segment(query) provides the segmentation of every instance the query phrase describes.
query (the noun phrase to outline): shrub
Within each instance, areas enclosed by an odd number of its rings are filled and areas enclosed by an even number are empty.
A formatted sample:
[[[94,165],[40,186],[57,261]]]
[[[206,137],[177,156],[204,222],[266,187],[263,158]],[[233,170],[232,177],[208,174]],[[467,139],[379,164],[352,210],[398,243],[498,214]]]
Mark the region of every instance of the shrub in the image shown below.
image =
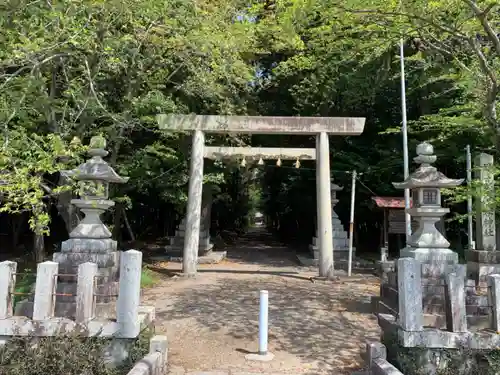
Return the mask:
[[[0,347],[0,375],[122,375],[127,373],[133,365],[147,354],[149,350],[149,342],[152,332],[146,329],[133,343],[129,351],[129,357],[123,364],[118,367],[113,368],[105,363],[103,354],[110,339],[94,337],[86,338],[76,335],[49,337],[14,337],[5,345]]]

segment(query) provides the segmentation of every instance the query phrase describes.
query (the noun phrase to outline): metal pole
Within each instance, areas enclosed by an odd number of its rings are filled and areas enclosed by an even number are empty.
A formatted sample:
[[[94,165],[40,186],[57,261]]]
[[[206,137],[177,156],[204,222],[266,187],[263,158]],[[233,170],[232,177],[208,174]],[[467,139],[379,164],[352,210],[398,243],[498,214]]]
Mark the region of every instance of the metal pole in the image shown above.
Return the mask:
[[[409,168],[408,145],[407,125],[406,106],[406,93],[405,76],[404,53],[404,40],[401,36],[400,45],[400,55],[401,77],[401,100],[402,122],[403,148],[404,176],[405,179],[407,179],[409,175]],[[406,243],[408,245],[411,234],[411,216],[407,211],[410,207],[410,192],[409,188],[404,190],[405,204],[405,223]]]
[[[268,290],[260,290],[260,300],[259,323],[259,355],[267,355],[268,347]]]
[[[352,177],[351,198],[350,216],[349,233],[349,237],[348,260],[348,276],[351,276],[352,270],[352,263],[353,241],[353,237],[354,217],[355,195],[356,176],[357,174],[355,169],[352,173]]]
[[[473,232],[472,209],[472,195],[470,189],[471,189],[472,175],[472,163],[471,156],[470,145],[466,145],[466,164],[467,180],[468,194],[467,203],[468,225],[468,247],[470,251],[474,248],[473,239]]]

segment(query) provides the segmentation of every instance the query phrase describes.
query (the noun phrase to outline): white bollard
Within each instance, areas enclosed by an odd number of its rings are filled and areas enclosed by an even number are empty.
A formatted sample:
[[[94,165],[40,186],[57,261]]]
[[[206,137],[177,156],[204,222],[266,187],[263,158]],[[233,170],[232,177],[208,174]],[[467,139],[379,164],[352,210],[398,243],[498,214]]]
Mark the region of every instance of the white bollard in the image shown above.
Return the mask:
[[[259,347],[257,353],[250,353],[244,356],[248,361],[270,361],[274,358],[274,354],[268,352],[268,312],[269,308],[268,301],[268,296],[269,294],[267,290],[261,290],[260,293],[259,318]]]
[[[117,304],[117,322],[120,327],[120,338],[136,338],[140,332],[139,309],[140,301],[142,258],[142,252],[134,250],[129,250],[122,253],[120,257],[120,265],[119,294]]]
[[[267,355],[268,347],[268,308],[269,310],[268,301],[268,297],[269,295],[267,290],[260,290],[260,300],[259,323],[259,355]]]

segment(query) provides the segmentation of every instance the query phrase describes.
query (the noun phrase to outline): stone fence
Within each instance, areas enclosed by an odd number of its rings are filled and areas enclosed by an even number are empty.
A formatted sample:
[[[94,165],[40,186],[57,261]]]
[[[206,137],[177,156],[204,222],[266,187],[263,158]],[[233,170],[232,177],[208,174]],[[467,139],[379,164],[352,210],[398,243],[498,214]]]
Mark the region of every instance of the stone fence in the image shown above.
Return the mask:
[[[168,347],[167,337],[165,336],[156,335],[151,339],[150,344],[149,353],[144,358],[137,362],[127,375],[163,375],[167,373]]]
[[[121,253],[120,260],[120,272],[118,298],[116,310],[116,320],[100,319],[95,319],[96,301],[96,279],[99,278],[97,263],[84,263],[79,265],[77,275],[58,274],[59,264],[55,262],[49,261],[38,264],[34,291],[33,314],[32,319],[22,316],[14,316],[13,309],[17,271],[17,262],[5,261],[0,263],[0,338],[4,340],[10,336],[51,336],[68,334],[73,331],[89,336],[111,337],[120,339],[137,338],[147,320],[154,319],[154,312],[149,313],[145,308],[140,306],[140,288],[142,261],[142,253],[134,249]],[[54,313],[57,293],[57,283],[59,278],[77,277],[76,303],[76,315],[74,320],[62,317],[56,317]]]
[[[382,344],[378,342],[368,342],[366,345],[366,349],[365,358],[367,365],[368,369],[360,372],[356,372],[350,375],[404,375],[397,368],[387,361],[387,351],[386,347]]]
[[[445,273],[440,285],[432,284],[432,288],[444,288],[444,296],[445,328],[435,327],[428,323],[427,317],[424,313],[424,305],[427,309],[432,302],[428,301],[429,291],[423,293],[423,289],[429,286],[429,280],[421,275],[429,275],[428,264],[423,264],[412,258],[400,258],[397,262],[397,270],[396,274],[398,290],[398,310],[391,313],[378,313],[379,324],[384,333],[394,335],[401,346],[406,348],[455,349],[467,348],[477,350],[488,350],[500,347],[500,275],[488,275],[487,280],[487,289],[485,295],[478,295],[477,290],[471,293],[467,292],[470,286],[466,285],[465,276],[458,266],[455,272]],[[475,327],[468,313],[479,305],[475,302],[469,302],[472,293],[475,299],[482,298],[487,302],[481,305],[481,313],[486,320],[487,325],[480,328]]]

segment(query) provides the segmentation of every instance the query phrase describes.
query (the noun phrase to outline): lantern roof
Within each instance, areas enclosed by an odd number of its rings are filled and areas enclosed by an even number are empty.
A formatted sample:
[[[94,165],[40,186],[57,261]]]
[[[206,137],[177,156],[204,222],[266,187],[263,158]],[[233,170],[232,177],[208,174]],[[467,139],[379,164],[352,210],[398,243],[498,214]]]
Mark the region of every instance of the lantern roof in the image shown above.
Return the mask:
[[[447,177],[442,173],[438,171],[436,167],[430,165],[435,162],[437,158],[434,154],[433,146],[430,143],[424,142],[419,144],[416,148],[417,155],[414,159],[415,163],[420,164],[418,168],[403,182],[393,183],[393,186],[398,189],[404,189],[408,188],[410,189],[428,187],[443,188],[459,186],[465,179],[451,179]]]
[[[92,157],[89,160],[72,170],[61,172],[65,175],[80,181],[103,181],[111,183],[126,183],[129,179],[119,176],[113,169],[103,158],[109,154],[104,148],[106,147],[106,142],[104,138],[99,136],[100,137],[92,137],[90,144],[90,149],[87,153]]]
[[[342,191],[343,189],[344,188],[336,184],[332,181],[331,184],[331,191]]]

